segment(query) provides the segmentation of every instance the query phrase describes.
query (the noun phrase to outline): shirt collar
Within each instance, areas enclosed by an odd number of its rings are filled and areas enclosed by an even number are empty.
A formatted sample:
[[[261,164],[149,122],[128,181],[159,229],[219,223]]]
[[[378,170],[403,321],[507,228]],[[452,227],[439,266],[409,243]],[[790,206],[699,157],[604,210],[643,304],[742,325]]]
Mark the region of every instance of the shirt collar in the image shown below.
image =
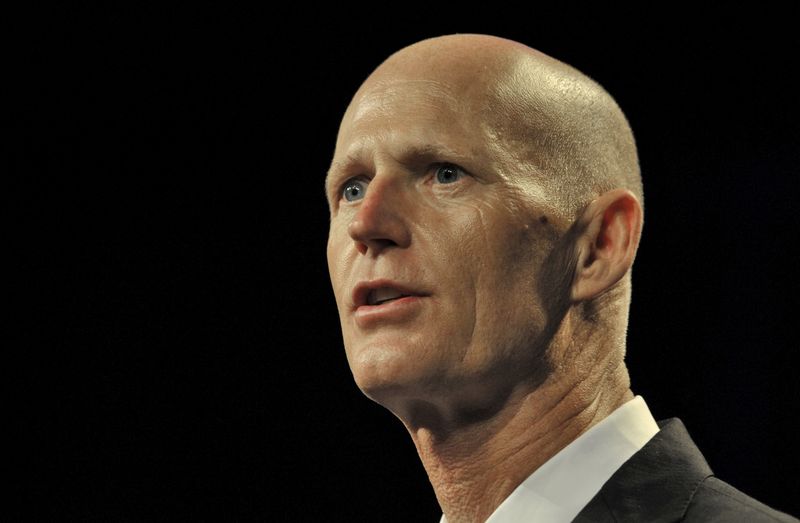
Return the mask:
[[[659,429],[643,398],[637,395],[569,444],[535,471],[508,496],[486,521],[486,523],[507,523],[519,521],[546,522],[550,523],[571,522],[620,466],[645,445]],[[440,523],[448,523],[443,515]]]

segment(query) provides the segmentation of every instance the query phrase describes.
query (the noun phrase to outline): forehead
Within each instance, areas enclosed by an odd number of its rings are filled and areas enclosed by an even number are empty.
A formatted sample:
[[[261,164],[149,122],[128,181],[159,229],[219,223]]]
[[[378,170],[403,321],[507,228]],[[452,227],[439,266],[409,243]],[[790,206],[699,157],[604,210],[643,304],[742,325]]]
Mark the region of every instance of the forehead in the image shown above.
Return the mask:
[[[434,110],[446,110],[455,108],[460,103],[451,86],[446,83],[423,79],[408,79],[389,81],[375,81],[371,83],[357,94],[343,122],[356,123],[366,118],[388,114],[399,109],[408,104],[420,106],[427,106]]]
[[[454,154],[465,155],[479,153],[484,143],[486,126],[483,120],[484,109],[469,96],[444,83],[431,80],[396,80],[375,82],[359,91],[345,114],[339,131],[332,169],[339,167],[344,163],[381,150],[397,159],[409,150],[448,150]]]

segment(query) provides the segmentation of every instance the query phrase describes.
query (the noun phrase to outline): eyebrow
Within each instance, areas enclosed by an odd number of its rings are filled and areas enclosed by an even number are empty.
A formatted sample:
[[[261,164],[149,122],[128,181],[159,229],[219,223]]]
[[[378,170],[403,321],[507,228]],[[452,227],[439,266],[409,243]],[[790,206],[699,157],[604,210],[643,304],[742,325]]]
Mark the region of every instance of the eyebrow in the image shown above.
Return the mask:
[[[404,148],[399,156],[401,162],[406,163],[413,157],[416,161],[434,159],[441,159],[446,158],[453,161],[465,160],[464,155],[445,145],[440,143],[433,144],[413,144]]]
[[[441,143],[410,144],[402,146],[398,154],[393,154],[392,157],[401,164],[408,165],[412,165],[417,163],[439,159],[457,162],[467,161],[467,156]],[[330,186],[331,178],[352,168],[353,165],[365,163],[360,155],[352,153],[348,153],[344,159],[332,161],[331,165],[327,172],[325,183],[326,189]]]
[[[331,165],[327,171],[324,184],[326,197],[329,195],[332,188],[333,179],[340,175],[340,173],[345,172],[348,168],[348,167],[360,162],[359,161],[358,157],[349,153],[346,158],[347,159],[337,161],[335,160],[331,162]]]

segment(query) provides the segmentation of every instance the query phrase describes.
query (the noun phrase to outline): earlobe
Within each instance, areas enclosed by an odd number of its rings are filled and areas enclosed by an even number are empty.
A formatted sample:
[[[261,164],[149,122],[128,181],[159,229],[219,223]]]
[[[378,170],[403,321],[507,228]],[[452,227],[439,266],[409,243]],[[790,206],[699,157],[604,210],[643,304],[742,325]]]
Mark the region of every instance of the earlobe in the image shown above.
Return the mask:
[[[585,301],[600,295],[620,281],[632,266],[638,246],[643,222],[643,213],[640,203],[630,191],[623,189],[616,189],[605,193],[592,202],[584,212],[578,222],[582,230],[578,236],[575,247],[577,251],[575,272],[573,280],[571,296],[573,302]]]

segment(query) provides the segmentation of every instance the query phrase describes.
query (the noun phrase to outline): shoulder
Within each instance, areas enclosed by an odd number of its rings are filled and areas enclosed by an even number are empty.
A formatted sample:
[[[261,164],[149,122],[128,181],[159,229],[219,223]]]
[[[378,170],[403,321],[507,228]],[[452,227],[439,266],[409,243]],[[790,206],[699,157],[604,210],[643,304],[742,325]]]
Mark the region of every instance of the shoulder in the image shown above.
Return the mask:
[[[711,469],[679,419],[659,422],[660,430],[645,446],[618,469],[584,508],[574,521],[582,523],[605,523],[678,522],[791,522],[800,523],[797,519],[768,507],[715,477]]]
[[[771,508],[747,495],[712,475],[699,484],[687,508],[684,521],[689,522],[695,521],[712,522],[733,522],[742,521],[759,523],[764,522],[799,522],[796,518]]]

